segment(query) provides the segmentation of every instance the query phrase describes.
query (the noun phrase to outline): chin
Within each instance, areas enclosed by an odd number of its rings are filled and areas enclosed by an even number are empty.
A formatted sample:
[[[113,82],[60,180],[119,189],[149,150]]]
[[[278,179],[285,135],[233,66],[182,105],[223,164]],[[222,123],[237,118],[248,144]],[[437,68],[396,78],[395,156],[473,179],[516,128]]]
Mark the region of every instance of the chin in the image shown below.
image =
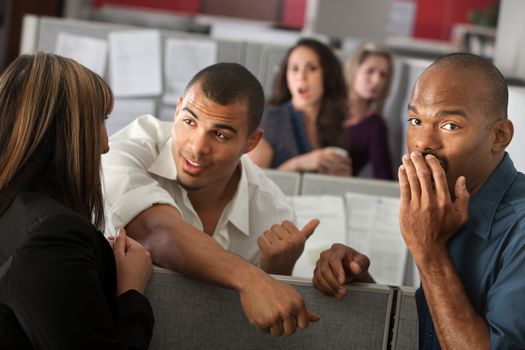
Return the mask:
[[[179,178],[177,181],[181,187],[182,187],[188,192],[195,191],[200,189],[204,187],[204,186],[194,183],[189,182]]]

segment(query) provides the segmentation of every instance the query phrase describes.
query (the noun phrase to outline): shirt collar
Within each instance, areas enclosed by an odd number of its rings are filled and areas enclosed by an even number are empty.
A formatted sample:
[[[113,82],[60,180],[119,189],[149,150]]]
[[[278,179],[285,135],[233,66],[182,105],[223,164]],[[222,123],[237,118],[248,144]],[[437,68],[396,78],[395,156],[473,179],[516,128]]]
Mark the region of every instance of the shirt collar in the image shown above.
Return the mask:
[[[229,213],[229,221],[241,231],[244,235],[248,236],[250,235],[249,222],[250,205],[249,194],[248,176],[245,163],[247,157],[243,155],[240,160],[239,165],[241,168],[241,177],[235,193],[230,203]]]
[[[168,179],[173,180],[177,180],[177,171],[173,157],[172,152],[172,138],[170,137],[165,143],[162,147],[157,158],[148,169],[148,172],[162,177]]]
[[[517,171],[514,166],[512,161],[506,152],[503,159],[485,183],[470,201],[469,208],[469,219],[466,227],[477,234],[483,239],[488,240],[496,212],[505,194],[517,176]]]

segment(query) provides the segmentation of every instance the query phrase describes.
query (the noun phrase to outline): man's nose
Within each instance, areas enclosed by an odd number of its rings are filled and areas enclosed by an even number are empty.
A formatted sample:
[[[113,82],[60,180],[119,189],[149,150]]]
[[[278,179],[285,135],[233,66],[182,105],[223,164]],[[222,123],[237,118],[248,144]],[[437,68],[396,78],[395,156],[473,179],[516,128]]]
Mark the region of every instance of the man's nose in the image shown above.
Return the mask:
[[[421,151],[437,150],[441,148],[442,144],[438,133],[435,129],[430,126],[422,126],[417,128],[417,130],[409,130],[409,138],[412,142],[414,147],[413,150]]]
[[[193,135],[191,142],[191,148],[195,155],[206,155],[210,153],[211,149],[209,139],[207,133],[203,132],[198,132]]]

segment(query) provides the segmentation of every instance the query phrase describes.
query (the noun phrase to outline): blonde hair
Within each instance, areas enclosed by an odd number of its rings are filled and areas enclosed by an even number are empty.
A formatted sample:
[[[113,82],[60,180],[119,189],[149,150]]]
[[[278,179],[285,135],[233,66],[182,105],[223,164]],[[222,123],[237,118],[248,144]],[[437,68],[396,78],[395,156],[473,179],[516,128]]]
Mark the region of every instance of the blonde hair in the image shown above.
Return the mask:
[[[375,100],[371,104],[371,108],[374,113],[382,114],[383,106],[386,99],[389,93],[391,83],[393,74],[393,64],[391,55],[387,50],[372,42],[366,42],[358,47],[347,60],[344,67],[344,73],[349,95],[350,97],[353,90],[352,86],[354,82],[358,68],[369,56],[380,56],[386,58],[388,62],[388,68],[386,84],[382,94]]]
[[[100,132],[105,118],[111,111],[113,104],[113,95],[107,83],[100,77],[73,60],[52,54],[38,53],[19,57],[5,70],[0,79],[0,216],[9,206],[20,191],[43,191],[89,219],[99,228],[103,228],[104,216],[100,172]]]

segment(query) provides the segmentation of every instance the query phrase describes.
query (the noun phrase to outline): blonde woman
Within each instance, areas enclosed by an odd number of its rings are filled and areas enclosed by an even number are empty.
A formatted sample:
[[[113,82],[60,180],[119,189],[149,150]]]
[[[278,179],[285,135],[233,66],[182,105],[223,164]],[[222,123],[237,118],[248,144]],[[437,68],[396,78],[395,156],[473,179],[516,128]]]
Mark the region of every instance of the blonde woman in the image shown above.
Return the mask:
[[[348,150],[352,163],[354,174],[358,175],[365,166],[370,163],[374,178],[383,179],[393,179],[393,174],[388,139],[387,127],[381,115],[384,102],[388,95],[393,72],[392,59],[390,53],[373,43],[365,43],[358,48],[347,61],[345,67],[345,78],[347,85],[349,105],[348,115],[344,123],[348,142]]]
[[[123,229],[111,247],[99,230],[105,225],[100,174],[100,157],[109,150],[104,120],[112,109],[113,97],[109,87],[100,77],[72,60],[50,54],[38,53],[32,56],[21,56],[12,63],[0,78],[0,347],[10,349],[146,349],[151,338],[153,323],[152,309],[146,298],[142,295],[152,270],[151,258],[141,245],[127,237]]]

